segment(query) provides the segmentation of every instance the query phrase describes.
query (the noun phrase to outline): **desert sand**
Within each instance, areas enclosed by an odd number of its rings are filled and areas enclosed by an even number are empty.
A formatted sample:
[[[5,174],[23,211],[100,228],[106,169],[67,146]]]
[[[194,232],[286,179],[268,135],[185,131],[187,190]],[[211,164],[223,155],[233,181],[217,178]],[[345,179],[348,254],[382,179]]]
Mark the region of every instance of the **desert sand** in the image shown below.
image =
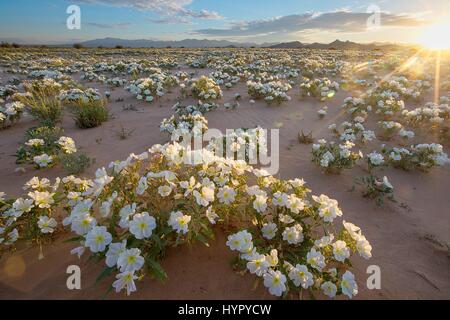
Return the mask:
[[[243,95],[237,110],[226,110],[222,107],[207,114],[210,128],[220,129],[261,126],[262,128],[280,128],[280,163],[279,178],[303,178],[315,194],[323,193],[338,200],[344,214],[343,218],[360,226],[373,247],[373,258],[368,262],[357,259],[353,269],[360,289],[355,299],[450,299],[450,261],[446,244],[450,243],[449,206],[450,175],[447,167],[434,168],[430,173],[408,172],[385,168],[385,173],[396,187],[395,195],[398,203],[387,203],[382,207],[362,197],[358,190],[353,191],[354,178],[362,174],[363,168],[356,167],[339,175],[326,175],[310,160],[311,145],[299,144],[297,137],[299,131],[312,132],[314,139],[330,136],[327,125],[344,121],[347,117],[339,107],[350,93],[341,89],[332,100],[322,103],[312,98],[300,99],[297,87],[288,92],[293,99],[278,106],[267,106],[262,100],[250,105],[245,83],[241,83],[229,90],[224,90],[224,96],[218,103],[232,102],[235,92]],[[102,266],[69,254],[75,244],[62,242],[71,235],[68,233],[57,238],[55,242],[42,248],[44,259],[39,259],[39,248],[28,248],[22,243],[16,252],[4,256],[0,262],[0,299],[102,299],[112,279],[94,284]],[[273,299],[261,284],[255,287],[255,276],[235,274],[230,265],[230,260],[235,254],[227,249],[225,233],[217,227],[216,238],[208,249],[200,243],[169,254],[162,264],[170,279],[164,284],[147,278],[138,284],[139,290],[131,299]],[[97,128],[85,130],[77,129],[69,113],[65,113],[62,125],[66,134],[75,140],[78,148],[96,161],[83,175],[89,177],[99,168],[116,159],[124,159],[132,152],[138,153],[157,143],[169,142],[168,136],[159,132],[159,125],[162,119],[170,116],[178,95],[177,89],[151,104],[138,101],[121,87],[113,90],[108,107],[113,115],[112,119]],[[20,196],[24,183],[34,176],[53,178],[64,174],[58,167],[38,171],[26,166],[24,171],[16,169],[14,154],[26,130],[38,123],[25,114],[20,122],[11,128],[0,132],[0,190],[11,196]],[[66,287],[66,267],[72,264],[80,265],[82,272],[82,290],[69,291]],[[381,269],[381,290],[368,290],[365,284],[367,265],[378,265]],[[132,132],[128,139],[120,140],[117,133],[122,127]],[[328,105],[328,115],[320,120],[316,112],[324,105]],[[89,82],[87,86],[99,88],[102,93],[109,87]],[[126,295],[110,293],[106,298],[125,299]],[[136,105],[137,111],[123,110],[123,105]],[[419,136],[417,142],[434,142]],[[198,74],[208,74],[209,70],[201,69]],[[195,99],[187,98],[184,103],[194,103]],[[11,75],[1,74],[3,81]],[[116,102],[116,98],[124,98],[124,102]],[[447,140],[444,150],[449,152]],[[182,70],[191,71],[186,66]]]

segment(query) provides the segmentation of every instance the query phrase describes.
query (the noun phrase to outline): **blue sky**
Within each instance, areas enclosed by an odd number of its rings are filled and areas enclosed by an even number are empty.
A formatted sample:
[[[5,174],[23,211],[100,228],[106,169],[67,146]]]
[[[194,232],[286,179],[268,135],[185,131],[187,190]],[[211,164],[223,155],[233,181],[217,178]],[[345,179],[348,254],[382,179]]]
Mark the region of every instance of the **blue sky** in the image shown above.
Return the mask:
[[[298,40],[305,42],[330,42],[337,38],[361,42],[383,41],[398,42],[415,42],[418,33],[423,26],[440,21],[449,22],[450,0],[383,0],[379,1],[353,0],[278,0],[151,0],[15,0],[0,2],[0,39],[25,43],[70,43],[97,38],[110,37],[133,39],[151,39],[174,40],[189,38],[197,38],[224,39],[245,42],[274,42]],[[68,30],[66,26],[67,13],[66,8],[73,3],[81,8],[81,30]],[[372,15],[365,12],[371,3],[377,5],[381,11],[380,27],[368,30],[366,26],[367,19]]]

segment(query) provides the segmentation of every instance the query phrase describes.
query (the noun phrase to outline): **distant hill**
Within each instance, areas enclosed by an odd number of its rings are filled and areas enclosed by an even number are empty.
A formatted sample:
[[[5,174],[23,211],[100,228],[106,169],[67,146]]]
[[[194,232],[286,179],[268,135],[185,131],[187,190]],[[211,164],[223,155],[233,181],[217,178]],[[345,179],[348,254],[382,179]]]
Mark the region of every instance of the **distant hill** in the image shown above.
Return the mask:
[[[378,43],[362,44],[349,41],[344,41],[336,40],[328,44],[318,43],[305,44],[298,41],[289,42],[281,43],[269,46],[266,48],[273,48],[298,49],[302,48],[319,49],[325,49],[348,50],[364,50],[387,49],[391,49],[398,48],[398,45],[394,44],[382,43]]]
[[[120,46],[134,48],[162,48],[171,47],[178,48],[182,47],[189,48],[198,48],[221,47],[247,47],[258,46],[257,44],[251,43],[241,43],[222,40],[209,40],[205,39],[201,40],[197,39],[188,39],[177,41],[165,41],[141,39],[135,40],[131,40],[115,38],[105,38],[101,39],[97,39],[79,43],[86,47],[111,47]]]

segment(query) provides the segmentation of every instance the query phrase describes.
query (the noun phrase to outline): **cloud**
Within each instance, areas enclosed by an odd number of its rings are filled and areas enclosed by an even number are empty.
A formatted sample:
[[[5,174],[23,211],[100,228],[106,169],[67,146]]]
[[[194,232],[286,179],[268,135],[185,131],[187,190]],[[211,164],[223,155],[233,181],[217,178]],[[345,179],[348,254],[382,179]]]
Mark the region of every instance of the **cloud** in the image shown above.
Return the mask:
[[[109,24],[90,22],[88,22],[87,25],[88,25],[99,28],[106,29],[114,29],[127,28],[132,25],[130,24],[132,23],[123,23]]]
[[[194,30],[195,34],[207,36],[218,36],[222,37],[235,36],[259,36],[271,34],[289,34],[298,32],[311,30],[322,31],[345,32],[363,32],[367,30],[367,21],[372,14],[368,13],[352,12],[348,10],[340,10],[331,12],[319,13],[308,12],[308,13],[288,15],[269,19],[239,22],[231,24],[229,28],[217,29],[213,28]],[[400,14],[380,13],[381,23],[381,27],[393,26],[400,27],[409,27],[421,25],[426,22],[412,16]]]
[[[106,5],[120,7],[128,7],[143,11],[153,11],[164,18],[155,20],[153,22],[162,23],[172,23],[179,22],[183,23],[187,22],[189,18],[206,19],[212,20],[223,19],[217,12],[205,10],[196,11],[186,8],[189,5],[194,1],[192,0],[77,0],[79,3],[96,4]]]

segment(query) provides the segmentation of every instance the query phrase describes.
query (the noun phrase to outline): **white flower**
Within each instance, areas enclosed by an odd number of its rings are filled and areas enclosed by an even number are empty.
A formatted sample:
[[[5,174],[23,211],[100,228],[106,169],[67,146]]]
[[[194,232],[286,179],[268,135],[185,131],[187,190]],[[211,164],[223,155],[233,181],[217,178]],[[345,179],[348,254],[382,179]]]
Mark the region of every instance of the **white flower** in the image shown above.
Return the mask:
[[[121,253],[122,254],[126,249],[126,240],[121,241],[123,242],[117,243],[111,243],[108,250],[106,254],[106,265],[111,268],[117,265],[118,259]]]
[[[216,221],[219,217],[212,208],[212,206],[211,206],[206,210],[205,214],[207,218],[211,224],[216,224]]]
[[[247,269],[251,272],[249,273],[255,274],[258,276],[262,276],[269,268],[269,264],[264,255],[255,253],[251,258],[249,262],[247,262]]]
[[[53,162],[53,161],[52,157],[44,153],[44,154],[37,156],[34,157],[33,160],[38,166],[42,168],[46,167]]]
[[[269,240],[273,239],[275,236],[278,229],[277,230],[277,225],[274,223],[267,223],[263,225],[262,229],[263,237]]]
[[[252,235],[246,230],[244,230],[232,235],[228,235],[228,240],[226,244],[230,249],[234,251],[236,250],[242,253],[245,253],[249,251],[253,248]]]
[[[54,218],[50,218],[47,216],[44,215],[40,216],[38,221],[38,225],[42,233],[46,234],[49,233],[53,233],[54,231],[54,229],[57,225],[57,223],[55,219]]]
[[[273,197],[272,202],[274,206],[286,206],[288,198],[287,194],[279,192],[277,192],[273,194]]]
[[[33,199],[28,199],[18,198],[13,204],[13,208],[14,210],[22,213],[26,213],[30,212],[33,207],[34,207],[33,202],[34,202]]]
[[[340,262],[343,262],[350,257],[350,250],[347,246],[345,242],[341,240],[337,240],[332,246],[333,246],[333,253],[336,260]]]
[[[107,201],[102,202],[100,207],[99,209],[102,216],[103,217],[107,217],[109,216],[111,211],[111,207],[114,201],[117,197],[117,192],[114,192],[111,197],[106,200]]]
[[[214,189],[213,187],[203,186],[200,192],[196,190],[194,190],[193,194],[196,199],[197,204],[201,206],[207,207],[208,206],[210,202],[214,201]]]
[[[134,215],[132,220],[129,224],[129,228],[131,233],[137,238],[135,239],[141,239],[148,238],[152,235],[152,231],[156,228],[156,221],[154,217],[150,216],[147,212],[142,212],[144,213],[136,214]]]
[[[293,282],[295,286],[302,286],[302,288],[307,289],[314,284],[314,280],[313,275],[312,273],[308,271],[307,267],[304,265],[297,264],[295,267],[290,270],[288,275],[289,277]]]
[[[369,160],[372,165],[376,166],[380,165],[384,163],[384,159],[383,155],[380,154],[376,152],[373,152],[367,155]]]
[[[29,192],[28,195],[31,199],[33,199],[36,206],[43,209],[50,208],[53,203],[54,203],[54,199],[53,198],[54,194],[47,191],[39,192],[40,191],[36,191],[32,192]]]
[[[318,270],[318,271],[322,271],[326,264],[325,261],[325,257],[319,252],[314,248],[312,248],[307,254],[307,263],[312,267]]]
[[[145,177],[141,177],[138,183],[138,185],[136,189],[136,194],[141,195],[147,190],[148,186],[147,177],[143,176]]]
[[[321,238],[317,240],[315,240],[314,245],[318,248],[322,248],[332,244],[333,239],[334,241],[334,236],[335,235],[331,234],[328,236],[324,236]]]
[[[97,185],[104,186],[105,186],[111,182],[114,178],[109,176],[108,175],[106,170],[104,167],[96,170],[95,174],[96,178],[94,181]]]
[[[370,259],[372,256],[371,252],[372,248],[372,247],[365,237],[361,235],[358,235],[356,238],[356,246],[357,250],[360,255],[361,256],[366,259]]]
[[[285,284],[286,280],[287,280],[285,275],[284,275],[279,271],[270,270],[263,275],[264,281],[264,286],[268,288],[270,294],[280,297],[286,289],[286,285]]]
[[[324,294],[331,298],[335,297],[336,295],[337,288],[335,284],[329,281],[326,282],[324,282],[321,286],[322,291],[323,289]]]
[[[71,230],[75,232],[75,233],[79,235],[83,235],[89,232],[96,224],[96,219],[94,218],[89,214],[81,214],[76,216],[75,216],[71,224]]]
[[[170,195],[172,191],[172,190],[171,186],[167,185],[163,185],[163,186],[158,187],[158,192],[162,197],[166,197]]]
[[[344,219],[343,224],[343,225],[346,230],[354,240],[358,240],[357,239],[361,234],[361,229],[355,225],[349,222],[346,222]]]
[[[77,247],[71,250],[70,252],[72,255],[75,254],[77,255],[79,259],[80,259],[82,255],[83,255],[85,251],[85,247],[84,246],[81,246]]]
[[[127,291],[127,295],[130,295],[131,292],[135,292],[137,290],[134,281],[135,280],[139,278],[134,274],[134,271],[126,271],[128,272],[123,272],[117,275],[116,276],[117,281],[114,281],[113,286],[115,289],[117,294],[120,291],[125,288]]]
[[[127,249],[122,252],[119,256],[118,258],[117,265],[119,268],[120,272],[131,272],[141,269],[144,264],[144,258],[140,255],[141,251],[140,249],[136,248],[130,248],[132,249]]]
[[[358,293],[358,288],[354,276],[350,271],[347,271],[343,274],[341,284],[342,293],[346,295],[350,298],[351,298]]]
[[[253,203],[253,206],[256,211],[260,213],[264,213],[267,208],[267,197],[263,195],[256,195],[255,199]]]
[[[29,139],[26,143],[25,141],[25,145],[32,147],[36,147],[43,146],[45,143],[46,142],[42,139]]]
[[[178,233],[186,234],[188,231],[188,225],[191,220],[191,216],[187,215],[182,215],[184,214],[180,211],[176,211],[178,212],[172,212],[170,213],[170,217],[168,221],[169,226],[170,226]]]
[[[295,188],[299,188],[304,186],[305,184],[305,183],[304,179],[295,178],[295,179],[287,181]]]
[[[277,266],[279,262],[278,255],[278,251],[276,249],[272,249],[270,252],[270,254],[266,255],[266,259],[271,267],[273,267]]]
[[[385,188],[393,190],[394,188],[385,175],[383,178],[383,184]]]
[[[69,154],[75,153],[77,151],[74,140],[73,139],[69,137],[61,136],[58,141],[55,142],[60,146],[64,153]]]
[[[95,253],[99,252],[103,252],[106,248],[106,246],[110,244],[112,240],[112,236],[111,235],[104,226],[95,226],[97,227],[93,227],[91,231],[90,230],[86,236],[86,239],[85,246],[90,248],[91,252]]]
[[[298,198],[295,194],[290,194],[287,200],[287,204],[286,205],[289,210],[291,210],[291,212],[298,214],[300,211],[304,209],[304,204],[302,200]]]
[[[225,186],[225,187],[219,189],[218,195],[217,195],[220,202],[228,205],[234,202],[236,193],[235,190],[229,187]]]
[[[196,181],[194,177],[191,177],[189,181],[182,181],[181,180],[180,185],[185,191],[184,196],[186,197],[191,193],[197,188],[201,186],[200,185],[199,183],[196,183]]]
[[[283,240],[287,241],[290,244],[297,244],[302,242],[303,240],[303,232],[302,234],[303,229],[301,225],[299,224],[293,225],[295,226],[285,228],[285,229],[282,234],[283,238]]]
[[[314,196],[312,196],[314,201],[320,203],[319,212],[319,216],[323,218],[325,222],[332,222],[335,218],[339,216],[339,217],[342,216],[342,212],[339,208],[338,206],[338,202],[336,200],[328,198],[327,196],[322,194],[320,197]]]

